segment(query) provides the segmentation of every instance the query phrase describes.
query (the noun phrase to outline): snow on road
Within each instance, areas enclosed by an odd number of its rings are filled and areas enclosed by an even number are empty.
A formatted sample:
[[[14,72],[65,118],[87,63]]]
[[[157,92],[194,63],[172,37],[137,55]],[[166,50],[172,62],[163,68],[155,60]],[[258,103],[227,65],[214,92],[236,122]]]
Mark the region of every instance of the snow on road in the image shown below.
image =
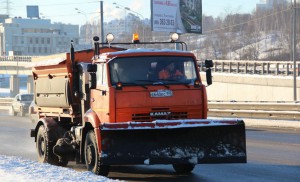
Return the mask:
[[[95,182],[93,181],[102,182],[106,182],[117,181],[108,178],[96,175],[91,172],[78,172],[72,169],[61,167],[51,165],[43,163],[39,163],[35,161],[31,161],[20,157],[9,156],[5,156],[0,154],[0,181],[3,182],[36,182],[34,181],[43,182],[57,181],[64,182],[75,182],[73,181],[80,182]]]

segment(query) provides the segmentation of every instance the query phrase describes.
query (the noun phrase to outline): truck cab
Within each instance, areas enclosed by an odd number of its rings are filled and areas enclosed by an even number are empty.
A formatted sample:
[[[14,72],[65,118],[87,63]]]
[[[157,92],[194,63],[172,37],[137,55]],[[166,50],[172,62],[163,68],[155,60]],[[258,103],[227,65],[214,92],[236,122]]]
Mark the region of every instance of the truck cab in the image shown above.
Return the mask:
[[[149,122],[158,119],[206,119],[206,114],[207,110],[205,86],[201,84],[201,81],[196,63],[196,59],[192,53],[172,50],[164,51],[145,49],[139,50],[130,50],[107,53],[103,55],[98,59],[93,62],[97,65],[96,80],[96,88],[91,90],[91,100],[99,101],[101,102],[91,102],[91,109],[95,111],[100,119],[104,122],[126,122],[130,121],[141,122]],[[181,72],[179,76],[167,78],[160,78],[160,73],[164,72],[166,68],[169,64],[174,64],[173,72]]]

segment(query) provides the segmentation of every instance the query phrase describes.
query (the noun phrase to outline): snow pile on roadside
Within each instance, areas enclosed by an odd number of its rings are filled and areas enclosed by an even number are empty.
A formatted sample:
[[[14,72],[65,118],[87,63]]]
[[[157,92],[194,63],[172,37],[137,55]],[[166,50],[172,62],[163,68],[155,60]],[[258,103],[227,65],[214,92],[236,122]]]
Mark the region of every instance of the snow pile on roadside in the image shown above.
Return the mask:
[[[72,169],[45,164],[39,163],[35,161],[26,160],[19,157],[8,156],[0,155],[0,181],[10,182],[14,181],[23,182],[30,182],[37,181],[41,182],[52,181],[69,182],[74,181],[78,182],[80,181],[88,182],[97,181],[106,182],[117,181],[108,178],[96,175],[91,172],[78,172]]]

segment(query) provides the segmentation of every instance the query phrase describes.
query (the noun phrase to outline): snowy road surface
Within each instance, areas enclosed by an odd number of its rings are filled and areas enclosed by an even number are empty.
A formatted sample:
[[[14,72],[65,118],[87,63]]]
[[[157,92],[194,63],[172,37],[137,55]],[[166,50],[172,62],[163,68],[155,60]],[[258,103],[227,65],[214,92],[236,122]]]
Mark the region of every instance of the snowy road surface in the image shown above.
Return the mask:
[[[287,129],[267,129],[262,127],[252,128],[248,128],[246,132],[247,142],[247,152],[248,164],[215,164],[217,165],[205,164],[197,165],[190,175],[179,175],[175,173],[171,165],[160,165],[112,166],[108,178],[97,176],[87,171],[85,165],[75,165],[75,162],[70,162],[66,168],[63,168],[45,164],[41,164],[37,162],[36,152],[34,139],[29,137],[30,131],[34,126],[27,117],[15,117],[3,114],[0,114],[0,182],[14,181],[18,182],[45,181],[61,182],[70,181],[106,181],[112,179],[117,179],[127,181],[146,181],[179,182],[185,181],[192,182],[209,182],[213,181],[232,182],[250,182],[254,181],[265,182],[281,181],[294,182],[299,182],[300,176],[300,134],[299,130],[291,128]],[[8,157],[10,156],[18,156],[16,157]]]
[[[0,182],[33,182],[37,181],[42,182],[54,181],[75,182],[73,181],[80,182],[90,182],[97,181],[103,182],[116,181],[118,180],[114,180],[104,177],[95,175],[91,172],[78,172],[72,169],[61,167],[54,166],[52,165],[39,163],[35,161],[29,160],[24,159],[20,157],[16,157],[0,155]]]

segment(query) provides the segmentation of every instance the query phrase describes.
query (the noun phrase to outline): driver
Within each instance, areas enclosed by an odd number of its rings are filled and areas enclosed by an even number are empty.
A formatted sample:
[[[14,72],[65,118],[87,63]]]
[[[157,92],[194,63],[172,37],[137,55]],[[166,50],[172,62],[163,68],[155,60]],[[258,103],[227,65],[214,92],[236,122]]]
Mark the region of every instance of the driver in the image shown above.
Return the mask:
[[[159,72],[159,79],[167,80],[168,79],[180,79],[184,76],[182,72],[179,71],[179,69],[175,69],[175,63],[173,62],[171,63],[164,68],[164,69]]]

